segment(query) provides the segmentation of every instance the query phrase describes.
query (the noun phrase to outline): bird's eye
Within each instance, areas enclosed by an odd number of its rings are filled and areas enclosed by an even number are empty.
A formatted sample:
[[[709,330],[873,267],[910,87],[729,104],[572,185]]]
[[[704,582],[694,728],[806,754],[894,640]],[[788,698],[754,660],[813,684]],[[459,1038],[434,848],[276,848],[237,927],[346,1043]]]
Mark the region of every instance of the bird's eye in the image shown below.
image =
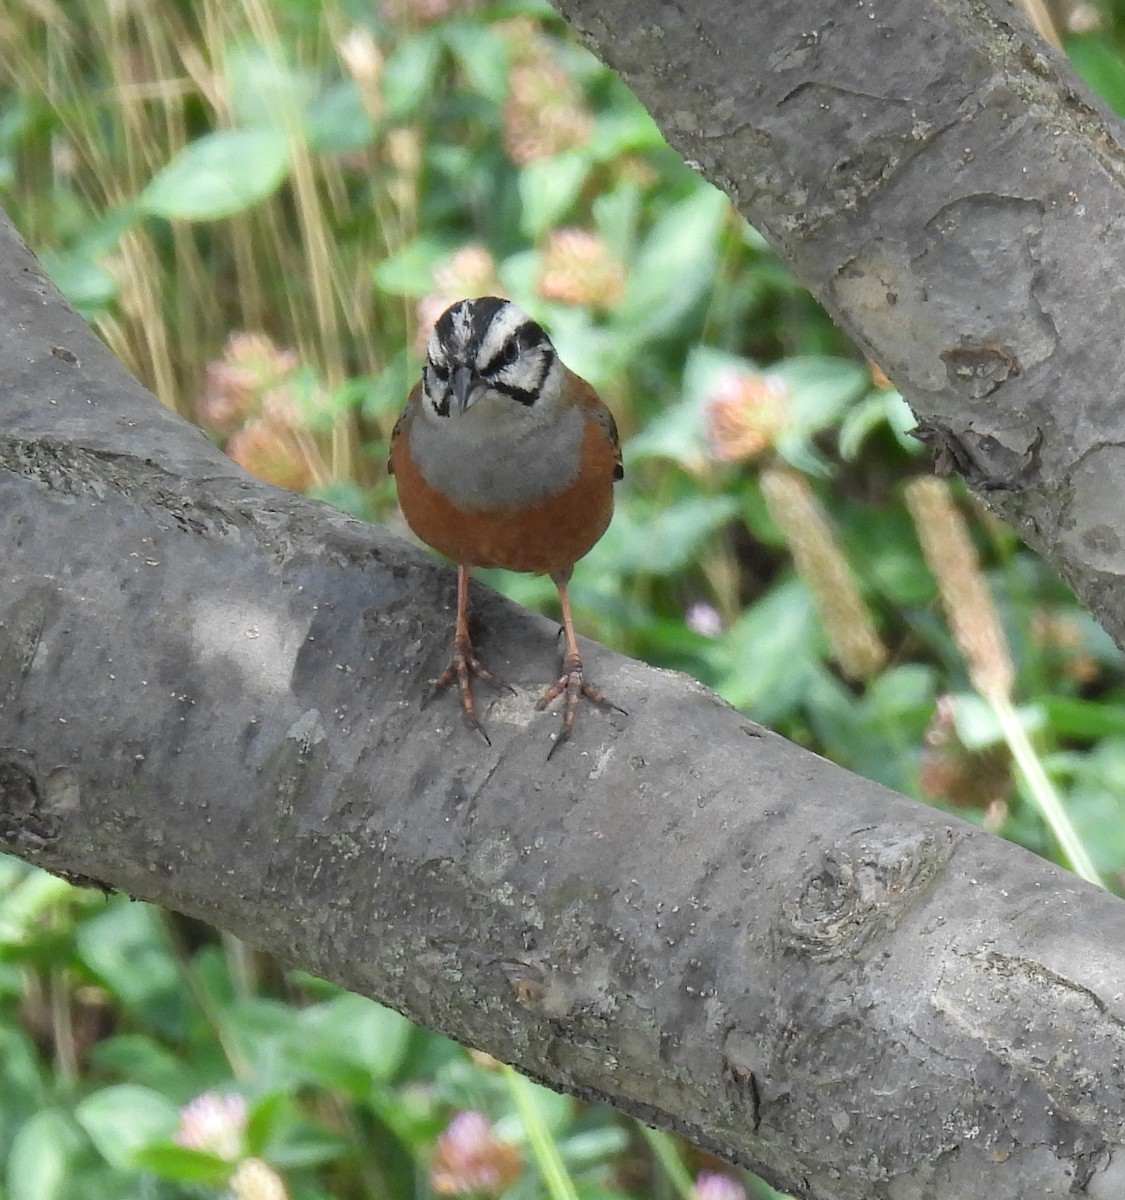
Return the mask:
[[[436,379],[443,382],[448,380],[450,376],[450,371],[448,365],[443,363],[436,363],[431,361],[429,365],[432,372]]]
[[[501,353],[501,361],[502,365],[510,365],[516,362],[520,355],[520,346],[517,339],[512,338],[505,343]]]

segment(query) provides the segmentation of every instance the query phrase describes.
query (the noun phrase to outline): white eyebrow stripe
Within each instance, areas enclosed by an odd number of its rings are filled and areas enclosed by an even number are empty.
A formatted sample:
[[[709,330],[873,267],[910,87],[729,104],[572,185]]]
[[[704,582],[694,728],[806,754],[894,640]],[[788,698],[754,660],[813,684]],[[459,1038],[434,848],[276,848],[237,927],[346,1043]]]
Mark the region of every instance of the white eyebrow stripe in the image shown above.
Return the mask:
[[[498,358],[503,347],[522,326],[530,323],[530,317],[515,305],[509,302],[497,310],[482,340],[476,359],[478,367],[486,366]]]

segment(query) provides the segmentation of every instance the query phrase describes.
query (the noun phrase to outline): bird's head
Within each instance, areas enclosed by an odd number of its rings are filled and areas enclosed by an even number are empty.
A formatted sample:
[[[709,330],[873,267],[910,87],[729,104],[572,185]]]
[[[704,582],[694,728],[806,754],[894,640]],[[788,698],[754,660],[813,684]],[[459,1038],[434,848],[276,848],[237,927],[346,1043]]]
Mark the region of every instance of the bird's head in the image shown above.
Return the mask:
[[[496,296],[457,301],[439,317],[429,340],[422,386],[425,413],[432,419],[505,419],[522,421],[546,418],[559,402],[564,372],[552,344],[542,327],[515,305]]]

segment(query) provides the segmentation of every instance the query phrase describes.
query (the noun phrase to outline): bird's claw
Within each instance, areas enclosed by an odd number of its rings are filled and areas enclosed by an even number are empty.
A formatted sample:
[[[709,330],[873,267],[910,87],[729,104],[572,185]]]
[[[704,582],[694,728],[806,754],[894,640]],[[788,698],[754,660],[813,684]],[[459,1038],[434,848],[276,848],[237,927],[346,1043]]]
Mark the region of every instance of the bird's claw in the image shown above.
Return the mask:
[[[536,709],[542,711],[560,696],[565,696],[565,706],[561,728],[547,756],[548,761],[563,743],[568,740],[575,724],[580,700],[584,698],[623,714],[625,710],[608,700],[600,690],[585,681],[582,661],[578,658],[568,658],[563,661],[561,674],[537,702]]]
[[[427,704],[438,694],[455,681],[457,682],[464,720],[469,727],[479,732],[490,747],[492,742],[477,716],[472,686],[473,676],[513,694],[515,690],[501,681],[487,669],[475,653],[469,640],[456,639],[449,664],[441,675],[434,682]]]

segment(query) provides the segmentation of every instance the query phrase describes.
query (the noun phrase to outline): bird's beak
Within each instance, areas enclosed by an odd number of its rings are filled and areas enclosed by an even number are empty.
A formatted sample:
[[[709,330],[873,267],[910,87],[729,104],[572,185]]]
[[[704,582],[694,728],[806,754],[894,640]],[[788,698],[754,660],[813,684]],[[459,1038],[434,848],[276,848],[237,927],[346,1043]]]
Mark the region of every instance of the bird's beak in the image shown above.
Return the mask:
[[[451,387],[460,412],[464,413],[474,402],[480,381],[470,368],[463,366],[459,366],[454,369],[451,379]]]

